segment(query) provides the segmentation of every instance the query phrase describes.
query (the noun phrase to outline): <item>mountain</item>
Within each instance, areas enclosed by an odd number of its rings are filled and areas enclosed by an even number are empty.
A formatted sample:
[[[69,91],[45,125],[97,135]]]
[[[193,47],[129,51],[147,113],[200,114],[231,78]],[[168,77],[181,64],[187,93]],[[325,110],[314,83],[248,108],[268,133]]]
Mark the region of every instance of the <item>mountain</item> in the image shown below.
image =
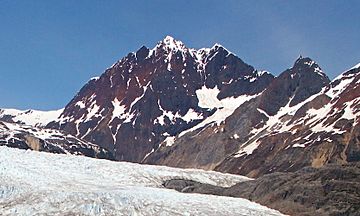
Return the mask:
[[[62,109],[51,111],[28,110],[4,109],[0,109],[0,121],[4,121],[9,122],[18,123],[22,124],[35,126],[42,127],[46,126],[48,123],[53,121],[57,119],[63,111],[63,109]]]
[[[360,160],[359,118],[360,102],[360,71],[359,67],[355,67],[345,72],[331,82],[314,61],[308,58],[300,57],[295,63],[293,67],[285,71],[273,80],[263,93],[240,106],[220,125],[210,124],[186,134],[176,137],[174,143],[171,147],[162,147],[149,156],[145,162],[150,163],[181,167],[194,167],[240,174],[255,177],[274,172],[288,172],[295,171],[307,166],[320,167],[329,163],[344,164]]]
[[[61,131],[50,129],[39,128],[34,126],[0,121],[0,146],[15,147],[13,148],[28,149],[38,151],[42,151],[61,154],[70,154],[81,155],[98,158],[114,159],[113,155],[106,150],[96,145],[80,139],[69,134],[66,134]]]
[[[58,119],[48,124],[47,127],[63,130],[75,136],[97,144],[111,151],[118,160],[141,162],[150,154],[159,148],[159,144],[165,140],[167,145],[171,145],[173,139],[182,132],[211,119],[221,122],[234,111],[239,105],[261,93],[275,77],[266,71],[258,71],[217,43],[212,48],[196,49],[187,48],[182,42],[168,36],[152,49],[143,46],[136,52],[130,53],[106,70],[99,78],[91,79],[66,106],[64,110]]]
[[[283,214],[245,199],[195,194],[185,194],[164,188],[162,184],[168,179],[177,178],[192,180],[217,186],[228,187],[240,182],[249,181],[246,177],[199,170],[187,170],[165,167],[144,165],[133,163],[109,161],[71,155],[58,155],[39,152],[0,147],[0,215],[142,215],[238,215],[242,216],[249,215],[265,215],[274,216]]]

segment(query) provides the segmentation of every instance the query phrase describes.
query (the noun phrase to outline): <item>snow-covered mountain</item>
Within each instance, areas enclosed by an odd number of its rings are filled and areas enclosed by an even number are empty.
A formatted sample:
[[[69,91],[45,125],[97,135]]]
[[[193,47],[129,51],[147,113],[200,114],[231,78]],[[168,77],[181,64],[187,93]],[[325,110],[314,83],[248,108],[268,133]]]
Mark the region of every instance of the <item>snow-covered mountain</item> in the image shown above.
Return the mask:
[[[241,176],[196,170],[185,170],[158,166],[142,165],[125,162],[115,162],[70,155],[60,155],[14,149],[0,146],[0,207],[1,215],[89,215],[217,215],[241,215],[245,216],[252,215],[257,216],[274,215],[283,215],[278,212],[245,199],[195,194],[185,194],[172,190],[164,188],[162,184],[167,180],[176,178],[187,179],[219,186],[230,186],[249,179]]]
[[[273,78],[269,72],[258,71],[217,43],[213,47],[196,50],[187,48],[182,42],[168,36],[152,49],[141,47],[137,52],[129,54],[106,70],[99,78],[91,79],[78,93],[65,108],[59,119],[49,124],[48,127],[60,129],[109,149],[115,155],[116,159],[121,160],[141,162],[146,156],[159,147],[160,142],[166,140],[171,143],[172,138],[185,130],[189,129],[211,117],[220,121],[232,114],[236,107],[263,91]]]
[[[181,167],[194,167],[219,170],[225,172],[237,173],[254,177],[277,171],[295,171],[306,166],[319,167],[329,163],[337,163],[342,164],[360,160],[360,70],[358,66],[346,71],[330,83],[328,79],[316,62],[308,58],[298,58],[293,67],[285,71],[272,81],[263,93],[238,107],[233,114],[220,124],[211,123],[191,132],[175,137],[171,147],[164,145],[148,157],[145,162]]]
[[[5,146],[18,148],[23,149],[29,149],[37,151],[42,151],[61,154],[69,154],[82,155],[92,157],[100,158],[113,159],[112,154],[106,150],[96,145],[60,131],[53,129],[46,129],[33,126],[29,125],[25,125],[16,123],[11,123],[0,121],[0,146]]]
[[[6,109],[0,109],[0,120],[28,125],[42,127],[46,126],[48,123],[53,121],[57,119],[63,111],[63,109],[62,109],[51,111],[28,110]]]

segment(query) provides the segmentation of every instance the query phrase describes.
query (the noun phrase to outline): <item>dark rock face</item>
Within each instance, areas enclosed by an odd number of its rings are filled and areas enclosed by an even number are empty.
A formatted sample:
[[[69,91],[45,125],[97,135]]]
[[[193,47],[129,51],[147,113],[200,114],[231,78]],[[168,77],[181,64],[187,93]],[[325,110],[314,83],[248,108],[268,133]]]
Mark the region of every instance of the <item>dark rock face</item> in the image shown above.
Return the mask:
[[[37,151],[41,151],[53,153],[64,154],[71,154],[80,155],[97,158],[115,160],[112,154],[106,150],[96,145],[56,130],[39,128],[32,126],[23,125],[11,123],[7,123],[0,121],[0,145],[5,146],[16,148],[25,149],[29,149]]]
[[[301,58],[297,59],[293,67],[285,71],[278,76],[269,86],[262,96],[261,103],[259,106],[259,108],[265,111],[269,115],[274,115],[278,112],[280,108],[285,106],[290,100],[289,106],[291,107],[303,101],[313,95],[321,91],[322,88],[327,85],[330,81],[328,77],[324,74],[318,64],[309,58]]]
[[[199,106],[199,99],[196,92],[202,88],[219,90],[217,97],[220,100],[225,98],[257,94],[264,90],[273,79],[271,74],[257,71],[221,46],[216,44],[213,48],[196,50],[187,48],[183,43],[167,36],[163,41],[159,42],[153,50],[142,46],[136,53],[131,53],[108,69],[97,79],[90,80],[79,92],[66,107],[59,119],[47,125],[48,128],[54,128],[63,130],[73,135],[97,144],[107,149],[113,153],[117,160],[122,160],[140,162],[144,160],[149,153],[155,151],[161,142],[168,137],[176,136],[181,132],[194,126],[213,114],[215,110]]]
[[[164,187],[177,190],[181,192],[211,194],[223,196],[240,197],[254,201],[290,215],[339,215],[359,215],[360,207],[360,162],[343,165],[327,165],[321,168],[315,168],[307,167],[293,173],[274,173],[265,175],[257,179],[243,182],[237,184],[228,188],[224,188],[220,187],[187,180],[175,179],[164,182]]]

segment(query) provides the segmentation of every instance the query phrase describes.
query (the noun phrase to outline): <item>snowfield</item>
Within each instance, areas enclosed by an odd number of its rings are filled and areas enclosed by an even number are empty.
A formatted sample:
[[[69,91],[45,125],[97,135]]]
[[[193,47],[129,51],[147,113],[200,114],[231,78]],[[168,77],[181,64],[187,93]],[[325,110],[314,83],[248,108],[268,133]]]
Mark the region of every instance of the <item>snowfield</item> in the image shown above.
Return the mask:
[[[116,162],[71,155],[54,154],[4,147],[0,147],[0,215],[257,215],[283,215],[278,212],[245,199],[196,194],[186,194],[163,188],[162,184],[164,180],[176,178],[190,179],[201,182],[216,185],[229,186],[239,182],[249,180],[245,177],[208,171],[189,169],[181,169],[159,166],[143,165],[125,162]]]

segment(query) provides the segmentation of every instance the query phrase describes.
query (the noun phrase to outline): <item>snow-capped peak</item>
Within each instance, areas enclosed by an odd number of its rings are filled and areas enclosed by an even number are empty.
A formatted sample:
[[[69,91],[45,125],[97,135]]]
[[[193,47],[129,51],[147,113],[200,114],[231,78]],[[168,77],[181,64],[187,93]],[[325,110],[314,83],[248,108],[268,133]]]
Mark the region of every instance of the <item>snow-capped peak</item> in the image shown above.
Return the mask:
[[[170,36],[166,36],[163,40],[158,42],[154,48],[149,50],[149,54],[148,54],[147,58],[149,58],[153,55],[157,55],[158,52],[159,54],[159,50],[163,50],[167,52],[169,54],[174,53],[178,51],[182,51],[180,52],[185,53],[189,50],[182,41],[177,40]],[[160,52],[161,54],[161,51]]]
[[[154,55],[155,55],[156,57],[157,53],[162,53],[162,50],[166,52],[169,56],[167,56],[167,62],[169,63],[172,57],[172,54],[177,52],[181,52],[183,59],[187,56],[189,55],[195,58],[197,62],[201,64],[205,63],[207,58],[211,56],[215,56],[219,51],[219,50],[223,50],[228,54],[226,55],[234,54],[227,49],[222,45],[218,43],[216,43],[210,48],[199,48],[201,49],[188,48],[182,41],[178,40],[177,40],[171,36],[167,35],[164,39],[158,42],[154,48],[150,49],[147,58],[149,58]],[[169,68],[171,68],[171,65],[169,65]]]
[[[303,67],[311,69],[312,70],[304,70],[307,71],[311,71],[318,74],[323,77],[327,77],[325,73],[316,62],[309,57],[304,57],[301,55],[300,55],[295,62],[293,68],[296,67]]]
[[[162,41],[157,44],[159,44],[161,45],[165,48],[176,51],[181,50],[187,50],[187,49],[183,42],[175,39],[174,38],[170,36],[166,36]]]
[[[303,57],[300,53],[296,61],[303,59]]]
[[[163,40],[164,43],[167,44],[179,44],[177,43],[183,44],[181,41],[177,40],[171,36],[167,35]]]
[[[212,49],[224,48],[225,50],[224,46],[220,45],[222,44],[216,43],[212,46],[211,50]]]
[[[257,75],[260,76],[264,75],[265,74],[271,74],[269,71],[265,70],[260,70],[262,71],[257,71]]]
[[[231,52],[222,45],[218,43],[215,43],[210,50],[215,50],[216,51],[222,48],[224,50],[228,53],[228,55],[233,53]]]
[[[309,57],[304,57],[301,55],[299,55],[299,56],[296,60],[294,64],[294,66],[300,64],[306,64],[311,66],[314,62],[315,63],[315,61],[314,61]]]
[[[299,56],[296,60],[293,66],[294,67],[299,66],[303,66],[312,67],[313,65],[316,66],[317,64],[316,62],[309,57],[304,57],[301,55],[299,55]]]

